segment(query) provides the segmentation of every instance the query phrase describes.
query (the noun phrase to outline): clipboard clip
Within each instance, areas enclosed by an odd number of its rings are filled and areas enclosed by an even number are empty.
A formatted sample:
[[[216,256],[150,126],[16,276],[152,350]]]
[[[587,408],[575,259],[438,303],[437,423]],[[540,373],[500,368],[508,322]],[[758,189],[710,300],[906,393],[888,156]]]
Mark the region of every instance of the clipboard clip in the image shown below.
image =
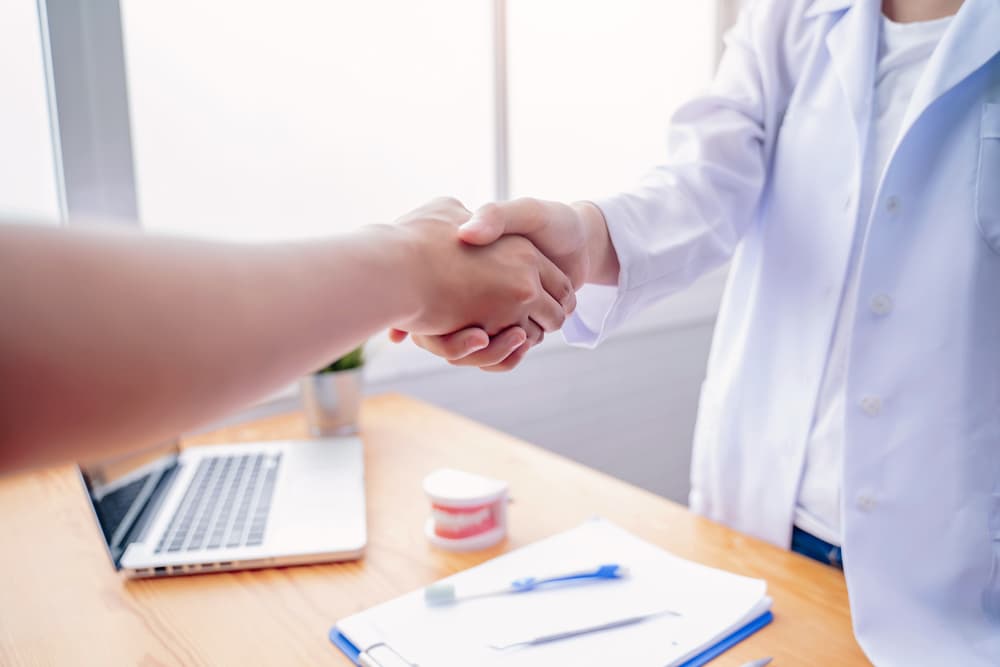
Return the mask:
[[[362,667],[418,667],[420,666],[407,661],[388,645],[384,643],[378,643],[361,652],[358,657],[359,662]]]

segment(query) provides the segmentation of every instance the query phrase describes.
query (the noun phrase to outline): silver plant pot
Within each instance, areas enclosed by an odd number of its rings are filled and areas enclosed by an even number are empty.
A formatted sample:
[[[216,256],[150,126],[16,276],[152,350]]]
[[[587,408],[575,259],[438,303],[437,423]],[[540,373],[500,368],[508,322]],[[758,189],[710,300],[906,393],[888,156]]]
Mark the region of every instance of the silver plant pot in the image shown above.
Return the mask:
[[[358,418],[362,396],[363,377],[361,368],[351,370],[313,374],[300,379],[300,389],[305,413],[310,432],[315,436],[329,436],[354,434],[358,432]]]

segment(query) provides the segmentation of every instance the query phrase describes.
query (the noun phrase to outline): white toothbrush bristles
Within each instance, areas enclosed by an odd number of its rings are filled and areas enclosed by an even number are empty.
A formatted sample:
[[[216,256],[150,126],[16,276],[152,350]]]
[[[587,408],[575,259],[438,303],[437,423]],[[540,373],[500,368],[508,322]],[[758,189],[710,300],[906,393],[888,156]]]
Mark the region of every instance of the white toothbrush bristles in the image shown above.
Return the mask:
[[[453,584],[443,582],[430,585],[425,588],[424,593],[425,601],[431,605],[442,605],[452,603],[456,601],[456,590]]]

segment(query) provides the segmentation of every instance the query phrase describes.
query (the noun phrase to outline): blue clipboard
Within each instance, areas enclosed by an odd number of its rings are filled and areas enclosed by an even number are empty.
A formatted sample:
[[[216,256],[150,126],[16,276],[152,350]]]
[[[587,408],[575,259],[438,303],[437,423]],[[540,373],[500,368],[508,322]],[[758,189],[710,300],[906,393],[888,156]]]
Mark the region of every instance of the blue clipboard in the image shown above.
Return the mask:
[[[727,636],[714,645],[683,663],[678,667],[699,667],[709,662],[730,648],[767,625],[773,620],[773,613],[768,611]],[[355,665],[360,665],[360,650],[334,626],[329,632],[329,640],[350,659]]]
[[[339,649],[356,665],[360,665],[359,657],[361,651],[343,635],[335,625],[329,632],[329,640]]]

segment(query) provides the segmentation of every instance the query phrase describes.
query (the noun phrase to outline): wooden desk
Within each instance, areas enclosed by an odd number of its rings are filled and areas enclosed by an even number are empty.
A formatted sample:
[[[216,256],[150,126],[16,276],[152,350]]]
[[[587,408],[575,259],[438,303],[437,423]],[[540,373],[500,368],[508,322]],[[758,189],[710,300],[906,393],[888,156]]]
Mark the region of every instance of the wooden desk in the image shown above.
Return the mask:
[[[338,619],[509,550],[569,528],[597,513],[685,558],[768,580],[776,621],[711,664],[730,667],[764,656],[775,656],[774,667],[868,664],[853,638],[844,580],[839,572],[692,515],[686,509],[640,489],[444,411],[402,397],[384,396],[367,401],[362,418],[366,453],[370,546],[366,557],[358,562],[135,581],[120,579],[111,566],[73,470],[67,467],[0,479],[0,527],[4,532],[0,556],[0,664],[107,665],[350,665],[326,640],[328,628]],[[426,473],[444,465],[509,479],[515,500],[510,509],[510,537],[506,543],[482,553],[458,555],[434,550],[421,533],[428,508],[419,484]],[[199,443],[305,436],[305,424],[298,414],[268,419],[190,440]]]

